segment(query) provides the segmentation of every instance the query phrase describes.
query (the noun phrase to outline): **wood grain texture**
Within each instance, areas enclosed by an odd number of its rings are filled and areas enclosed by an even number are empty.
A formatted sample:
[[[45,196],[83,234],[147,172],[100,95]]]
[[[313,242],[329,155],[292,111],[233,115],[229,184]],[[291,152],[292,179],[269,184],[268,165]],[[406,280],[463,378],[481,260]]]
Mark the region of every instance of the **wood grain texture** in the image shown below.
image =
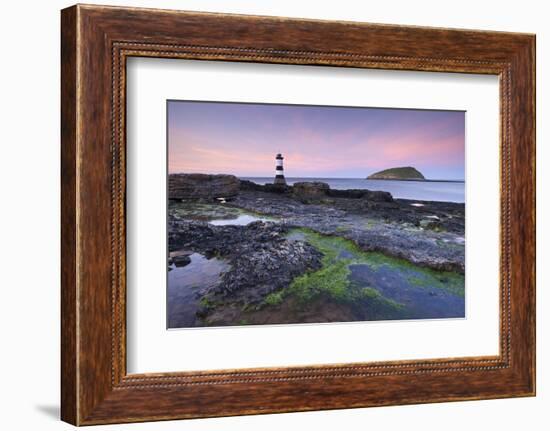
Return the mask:
[[[62,289],[61,294],[61,365],[61,417],[66,421],[73,423],[77,422],[78,399],[77,390],[77,339],[76,254],[76,215],[77,211],[76,198],[76,80],[77,73],[76,68],[77,59],[76,40],[77,29],[76,22],[76,9],[72,8],[62,14],[61,29],[61,183],[61,253],[62,257],[61,276]]]
[[[534,100],[535,40],[534,35],[230,15],[78,5],[62,12],[62,419],[75,425],[371,406],[534,395],[535,387],[535,186]],[[495,357],[444,358],[427,360],[299,367],[126,375],[125,338],[125,248],[126,58],[136,56],[369,68],[496,74],[500,77],[501,133],[501,303],[500,354]]]

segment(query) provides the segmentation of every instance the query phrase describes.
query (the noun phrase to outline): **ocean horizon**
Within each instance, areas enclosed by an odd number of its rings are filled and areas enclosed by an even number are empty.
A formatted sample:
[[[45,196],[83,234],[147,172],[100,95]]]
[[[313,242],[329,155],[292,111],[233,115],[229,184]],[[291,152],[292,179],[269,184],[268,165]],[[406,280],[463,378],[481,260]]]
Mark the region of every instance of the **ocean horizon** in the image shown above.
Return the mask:
[[[437,180],[417,181],[395,180],[371,180],[360,178],[332,178],[310,177],[285,177],[287,184],[292,185],[297,182],[310,181],[319,181],[327,183],[333,189],[364,189],[390,192],[394,198],[429,201],[454,202],[461,203],[465,203],[465,182],[460,180]],[[248,180],[261,185],[268,183],[273,183],[274,177],[238,177],[241,179]]]

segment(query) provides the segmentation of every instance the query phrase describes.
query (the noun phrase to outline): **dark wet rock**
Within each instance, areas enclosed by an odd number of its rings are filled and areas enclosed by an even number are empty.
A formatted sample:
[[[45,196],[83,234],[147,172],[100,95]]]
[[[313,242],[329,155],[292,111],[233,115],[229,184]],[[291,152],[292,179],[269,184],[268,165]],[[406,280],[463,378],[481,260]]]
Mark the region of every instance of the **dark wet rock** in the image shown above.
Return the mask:
[[[185,255],[178,255],[180,256],[175,256],[171,258],[173,264],[177,267],[183,267],[191,263],[191,259],[189,256]]]
[[[440,311],[423,308],[416,314],[401,315],[401,311],[386,311],[378,316],[376,309],[362,307],[359,311],[353,306],[320,301],[309,305],[297,319],[291,298],[274,307],[264,305],[268,294],[288,288],[296,277],[321,267],[321,253],[308,243],[288,235],[289,230],[297,227],[310,229],[321,234],[341,237],[353,241],[362,251],[374,251],[405,260],[415,265],[464,274],[464,204],[396,199],[364,190],[333,191],[322,186],[317,187],[320,198],[298,199],[292,186],[286,186],[284,191],[273,192],[270,185],[256,185],[250,182],[241,181],[240,192],[228,203],[171,202],[168,214],[168,233],[170,276],[176,277],[179,271],[192,271],[199,255],[206,262],[222,262],[224,267],[210,284],[197,284],[192,296],[179,299],[187,308],[179,313],[191,319],[180,322],[175,316],[176,327],[213,325],[240,324],[244,316],[248,324],[261,323],[284,322],[286,313],[301,322],[342,321],[394,318],[436,315]],[[358,266],[352,268],[352,278],[362,286],[369,286],[371,282],[391,299],[407,304],[409,297],[398,298],[390,289],[394,282],[384,284],[384,277],[391,281],[391,275],[383,271],[374,273]],[[409,294],[420,300],[432,298],[443,307],[460,307],[460,302],[443,292],[430,287],[419,290],[415,287]],[[251,223],[247,225],[220,225],[208,223],[214,219],[228,219],[243,212],[272,217],[274,221]],[[192,252],[191,263],[184,268],[178,268],[175,261],[179,259],[184,263]],[[181,295],[180,289],[173,285],[175,294]],[[273,313],[280,313],[280,317],[274,317]]]
[[[282,324],[311,323],[348,322],[357,320],[356,315],[351,304],[337,302],[326,296],[322,296],[308,303],[305,308],[296,298],[290,297],[281,304],[274,307],[266,307],[244,311],[236,307],[220,307],[209,310],[207,315],[208,325],[213,326],[244,325]]]
[[[348,189],[346,190],[330,189],[327,194],[332,197],[354,199],[366,199],[373,202],[393,202],[393,197],[389,192],[381,191],[374,191],[363,189]]]
[[[400,199],[389,202],[372,202],[367,199],[347,198],[331,198],[317,204],[299,202],[290,195],[278,195],[271,193],[250,191],[240,193],[231,204],[240,208],[275,217],[288,227],[307,227],[322,234],[339,236],[353,241],[365,251],[378,251],[394,257],[406,259],[411,263],[435,269],[464,272],[464,204],[423,201],[421,208],[410,204],[419,202]],[[429,216],[437,217],[438,229],[424,229],[419,224],[424,219],[437,221]]]
[[[176,199],[213,200],[220,198],[232,198],[238,194],[240,186],[240,182],[238,178],[233,175],[229,175],[221,174],[217,175],[199,174],[192,173],[190,174],[169,174],[169,199]]]
[[[240,191],[260,191],[279,194],[290,193],[293,187],[285,184],[278,184],[268,183],[261,185],[248,180],[240,180]]]
[[[414,265],[464,274],[465,250],[464,244],[465,212],[464,204],[395,199],[387,192],[364,190],[333,190],[325,183],[316,182],[298,183],[292,186],[259,185],[247,180],[221,178],[232,176],[189,175],[193,180],[179,183],[186,197],[182,202],[171,201],[168,211],[169,276],[176,280],[184,271],[190,277],[196,276],[200,265],[215,266],[218,270],[205,285],[203,273],[188,290],[178,288],[177,283],[170,285],[181,307],[172,311],[174,327],[238,324],[285,322],[285,316],[292,316],[292,322],[348,321],[440,315],[440,310],[423,307],[415,314],[403,315],[399,308],[385,311],[362,306],[337,304],[321,298],[304,309],[298,318],[291,297],[275,307],[265,305],[268,294],[287,289],[296,277],[321,267],[321,253],[308,243],[288,235],[292,228],[307,228],[321,234],[341,237],[353,241],[362,251],[374,251],[406,260]],[[352,279],[362,286],[377,287],[384,296],[401,303],[416,302],[431,298],[442,307],[462,307],[460,302],[439,289],[415,287],[402,298],[390,288],[405,281],[392,279],[393,275],[384,271],[374,272],[360,266],[352,267]],[[268,217],[268,222],[253,222],[246,225],[220,225],[219,220],[235,220],[245,213]],[[227,202],[219,202],[222,192],[232,198]],[[233,184],[226,191],[225,184]]]
[[[268,183],[263,186],[263,190],[267,192],[275,193],[280,194],[289,193],[292,189],[291,187],[285,184],[272,184]]]
[[[430,218],[425,218],[419,221],[419,226],[425,229],[429,229],[437,231],[443,229],[443,226],[441,222],[437,216],[434,216]]]
[[[240,183],[240,190],[247,191],[264,191],[264,186],[249,180],[242,180],[241,178]]]
[[[366,190],[366,193],[364,197],[365,198],[370,201],[377,202],[393,202],[393,198],[391,194],[389,192],[381,191],[374,191]]]
[[[222,226],[215,226],[202,222],[169,219],[169,248],[185,248],[209,256],[215,256],[225,259],[231,267],[222,276],[219,284],[203,294],[213,301],[223,299],[224,304],[235,302],[244,306],[261,303],[269,293],[288,287],[294,278],[308,271],[321,268],[321,254],[313,247],[306,243],[286,240],[285,235],[288,230],[286,226],[273,223],[255,222],[245,226],[226,225]],[[202,310],[203,315],[207,312]]]
[[[252,253],[244,253],[232,261],[232,269],[225,274],[217,291],[225,296],[238,296],[239,300],[246,304],[254,304],[261,303],[268,294],[288,287],[294,278],[308,271],[320,268],[320,254],[316,249],[305,243],[285,240],[277,243],[272,247],[253,247]]]
[[[330,189],[329,184],[322,182],[298,182],[293,184],[292,194],[294,198],[304,203],[317,202],[323,199],[327,196]]]
[[[338,200],[335,201],[327,198],[358,199],[362,199],[373,203],[375,202],[390,203],[394,201],[393,197],[389,192],[381,191],[375,191],[364,189],[348,189],[344,190],[336,189],[331,189],[327,183],[321,182],[298,182],[291,185],[277,185],[268,183],[263,185],[258,184],[248,180],[241,180],[240,187],[240,191],[251,192],[249,191],[284,194],[287,194],[299,201],[303,203],[317,203],[321,202],[330,203],[337,203]],[[363,203],[358,205],[367,205]]]
[[[347,189],[343,190],[337,189],[330,189],[327,194],[331,197],[342,198],[354,199],[358,199],[363,198],[368,190],[362,189]]]
[[[203,319],[206,317],[213,307],[205,305],[199,305],[199,306],[196,312],[195,313],[196,317]]]
[[[177,267],[183,267],[187,265],[191,262],[191,257],[192,252],[187,250],[178,250],[176,251],[172,251],[169,253],[168,262],[169,265],[174,265]]]

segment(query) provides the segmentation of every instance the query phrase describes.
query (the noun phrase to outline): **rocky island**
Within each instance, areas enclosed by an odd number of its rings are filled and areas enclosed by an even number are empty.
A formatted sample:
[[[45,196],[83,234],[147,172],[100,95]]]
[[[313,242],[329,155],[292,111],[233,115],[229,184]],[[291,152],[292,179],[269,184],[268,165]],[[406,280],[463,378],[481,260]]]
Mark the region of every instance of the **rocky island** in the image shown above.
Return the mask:
[[[230,175],[172,174],[169,178],[168,239],[169,250],[168,327],[212,326],[425,318],[464,317],[464,204],[396,199],[388,192],[358,189],[342,190],[331,189],[327,183],[319,181],[262,185]],[[404,168],[407,177],[422,175],[413,168]]]
[[[372,180],[411,180],[420,181],[425,180],[424,175],[419,172],[416,168],[408,166],[409,167],[400,167],[392,168],[380,171],[375,173],[368,176],[367,179]]]

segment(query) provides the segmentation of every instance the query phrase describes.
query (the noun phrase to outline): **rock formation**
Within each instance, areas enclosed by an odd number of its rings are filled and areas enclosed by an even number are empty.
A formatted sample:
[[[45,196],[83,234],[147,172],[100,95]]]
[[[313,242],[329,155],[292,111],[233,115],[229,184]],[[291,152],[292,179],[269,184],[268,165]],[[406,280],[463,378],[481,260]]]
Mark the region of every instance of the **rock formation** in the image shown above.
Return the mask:
[[[194,173],[188,174],[173,174],[169,175],[169,199],[182,199],[213,200],[219,198],[232,198],[238,194],[240,186],[240,181],[236,176],[222,174],[214,175]]]
[[[293,196],[298,200],[305,203],[309,202],[313,202],[321,200],[327,196],[330,189],[329,184],[322,182],[298,182],[293,184],[292,191]]]

